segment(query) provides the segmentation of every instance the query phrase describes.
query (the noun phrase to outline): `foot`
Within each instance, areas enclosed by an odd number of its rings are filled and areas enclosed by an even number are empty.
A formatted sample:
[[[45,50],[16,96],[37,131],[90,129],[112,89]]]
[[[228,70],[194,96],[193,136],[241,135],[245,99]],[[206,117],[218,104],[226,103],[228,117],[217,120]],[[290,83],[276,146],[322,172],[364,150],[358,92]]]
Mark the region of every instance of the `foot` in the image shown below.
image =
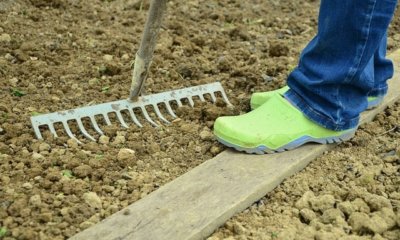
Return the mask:
[[[226,146],[235,148],[236,150],[251,153],[262,154],[267,153],[280,152],[296,148],[308,142],[314,142],[324,144],[344,141],[349,139],[354,135],[356,128],[343,131],[333,131],[320,126],[310,120],[300,111],[287,101],[281,94],[274,93],[266,103],[251,112],[238,116],[219,117],[214,124],[214,133],[219,141]]]
[[[276,93],[283,95],[290,88],[287,86],[285,86],[281,88],[276,90],[265,92],[256,93],[252,94],[250,103],[251,107],[251,109],[256,109],[269,99]],[[368,97],[368,105],[367,110],[372,109],[378,106],[383,100],[384,96],[381,96],[377,97]]]

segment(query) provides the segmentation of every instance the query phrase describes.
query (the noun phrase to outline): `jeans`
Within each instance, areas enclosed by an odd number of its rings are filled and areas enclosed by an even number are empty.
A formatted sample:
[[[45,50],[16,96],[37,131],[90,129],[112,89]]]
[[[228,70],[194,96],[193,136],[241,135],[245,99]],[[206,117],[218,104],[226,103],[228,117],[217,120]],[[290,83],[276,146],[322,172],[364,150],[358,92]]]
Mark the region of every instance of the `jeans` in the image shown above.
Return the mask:
[[[285,97],[311,120],[324,127],[336,131],[349,129],[357,127],[360,113],[367,109],[367,96],[384,96],[387,91],[387,80],[393,76],[393,65],[391,61],[385,58],[386,52],[387,30],[396,8],[397,0],[321,0],[318,28],[317,34],[302,52],[298,65],[288,77],[287,83],[291,90],[285,93]]]

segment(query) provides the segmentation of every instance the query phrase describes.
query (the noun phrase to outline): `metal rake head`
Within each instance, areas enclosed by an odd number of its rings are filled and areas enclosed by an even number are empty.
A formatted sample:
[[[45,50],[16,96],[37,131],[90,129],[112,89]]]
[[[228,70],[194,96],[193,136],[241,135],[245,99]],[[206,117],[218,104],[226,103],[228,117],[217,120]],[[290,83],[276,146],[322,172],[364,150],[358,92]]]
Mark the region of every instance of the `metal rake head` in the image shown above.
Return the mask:
[[[74,109],[35,116],[31,117],[31,121],[35,134],[38,139],[43,139],[40,129],[40,127],[47,126],[51,133],[56,137],[58,136],[55,127],[55,123],[61,123],[67,134],[70,138],[74,139],[79,143],[81,143],[72,132],[68,122],[75,120],[80,131],[88,140],[96,141],[96,139],[87,132],[81,119],[89,118],[93,128],[99,135],[104,135],[96,120],[95,116],[102,116],[107,125],[111,125],[111,121],[108,115],[113,112],[123,128],[128,128],[128,125],[124,119],[122,113],[123,111],[128,112],[134,124],[142,128],[142,126],[135,114],[135,110],[139,110],[147,121],[154,126],[158,126],[158,124],[152,120],[147,111],[145,106],[152,106],[158,118],[166,124],[170,123],[162,114],[158,104],[164,104],[166,111],[170,114],[172,118],[177,118],[171,106],[171,102],[176,102],[178,107],[182,107],[182,100],[187,99],[189,105],[194,108],[194,102],[193,97],[197,96],[200,101],[205,101],[205,95],[210,95],[212,102],[216,103],[216,97],[215,93],[220,93],[224,101],[229,105],[231,105],[222,86],[219,82],[165,92],[140,97],[137,101],[122,100]]]

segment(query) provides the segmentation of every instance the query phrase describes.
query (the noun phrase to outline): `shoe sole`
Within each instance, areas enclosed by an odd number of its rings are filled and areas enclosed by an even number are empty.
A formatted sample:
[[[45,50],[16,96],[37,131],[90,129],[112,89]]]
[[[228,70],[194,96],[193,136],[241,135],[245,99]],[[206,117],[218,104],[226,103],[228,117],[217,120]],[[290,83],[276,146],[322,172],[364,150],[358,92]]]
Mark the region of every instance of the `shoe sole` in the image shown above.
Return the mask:
[[[380,96],[382,97],[378,97],[374,100],[368,102],[368,105],[367,110],[370,110],[375,108],[382,103],[384,96]]]
[[[237,145],[229,142],[217,136],[217,140],[222,144],[229,147],[233,148],[239,151],[251,154],[256,154],[261,155],[266,154],[277,153],[291,150],[303,145],[307,143],[311,143],[311,142],[323,144],[339,143],[351,139],[354,135],[356,130],[355,130],[343,134],[343,135],[333,137],[321,138],[315,138],[308,136],[304,136],[297,139],[277,149],[271,149],[264,145],[259,146],[254,148],[248,148]]]

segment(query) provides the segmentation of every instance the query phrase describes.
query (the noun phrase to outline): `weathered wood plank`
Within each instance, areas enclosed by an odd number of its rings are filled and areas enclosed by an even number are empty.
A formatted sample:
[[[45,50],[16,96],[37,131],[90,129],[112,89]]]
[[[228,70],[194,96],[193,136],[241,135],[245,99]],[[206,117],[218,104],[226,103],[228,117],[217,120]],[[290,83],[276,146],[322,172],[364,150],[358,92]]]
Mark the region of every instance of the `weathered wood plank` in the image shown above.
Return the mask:
[[[247,155],[228,150],[204,163],[145,197],[106,219],[98,224],[72,237],[73,240],[106,239],[147,239],[151,240],[172,239],[204,239],[236,213],[243,210],[272,190],[286,178],[303,169],[315,158],[336,145],[323,145],[309,144],[295,150],[283,153],[270,155]],[[396,65],[396,74],[390,82],[390,90],[382,105],[375,109],[362,114],[362,122],[371,121],[375,115],[383,110],[386,106],[395,102],[400,96],[400,49],[391,55]]]

